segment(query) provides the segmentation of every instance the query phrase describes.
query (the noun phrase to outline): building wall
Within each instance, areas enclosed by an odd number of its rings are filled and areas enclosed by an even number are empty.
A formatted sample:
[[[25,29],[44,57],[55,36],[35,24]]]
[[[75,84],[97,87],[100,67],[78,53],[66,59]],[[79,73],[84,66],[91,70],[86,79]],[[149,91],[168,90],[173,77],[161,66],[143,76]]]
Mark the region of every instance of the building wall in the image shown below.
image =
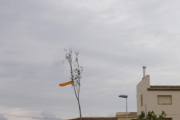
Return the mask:
[[[150,88],[150,77],[151,76],[147,75],[143,78],[142,79],[137,86],[137,115],[140,115],[142,110],[143,111],[146,113],[148,112],[147,107],[148,109],[148,93],[147,88]],[[143,95],[143,106],[141,106],[141,95]]]
[[[173,118],[173,120],[180,120],[180,91],[148,91],[148,106],[147,110],[149,111],[153,111],[152,110],[157,114],[161,114],[162,111],[166,111],[164,112],[168,115],[165,117]],[[157,100],[157,95],[172,95],[172,105],[158,105]]]
[[[132,120],[137,119],[137,117],[128,117],[128,120]],[[117,118],[117,120],[126,120],[126,117],[121,117],[123,118]]]
[[[126,120],[126,112],[117,112],[116,115],[117,120]],[[128,120],[137,120],[137,112],[128,112]]]

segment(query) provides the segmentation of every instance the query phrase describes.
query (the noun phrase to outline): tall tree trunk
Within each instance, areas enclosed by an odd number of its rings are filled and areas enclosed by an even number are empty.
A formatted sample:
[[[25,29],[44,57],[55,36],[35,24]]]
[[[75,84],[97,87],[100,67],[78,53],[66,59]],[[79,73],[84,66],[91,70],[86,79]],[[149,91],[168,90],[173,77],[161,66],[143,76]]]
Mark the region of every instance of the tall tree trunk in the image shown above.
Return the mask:
[[[81,109],[79,98],[77,99],[79,108],[80,120],[82,120]]]

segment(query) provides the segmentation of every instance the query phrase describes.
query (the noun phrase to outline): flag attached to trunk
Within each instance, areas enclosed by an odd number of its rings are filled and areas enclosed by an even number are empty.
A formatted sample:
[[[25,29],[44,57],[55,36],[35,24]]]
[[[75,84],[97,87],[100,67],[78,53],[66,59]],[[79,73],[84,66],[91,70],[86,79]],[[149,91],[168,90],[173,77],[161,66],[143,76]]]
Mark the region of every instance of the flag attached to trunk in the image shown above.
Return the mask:
[[[70,81],[63,83],[60,84],[58,85],[62,87],[70,84],[73,84],[73,81]]]

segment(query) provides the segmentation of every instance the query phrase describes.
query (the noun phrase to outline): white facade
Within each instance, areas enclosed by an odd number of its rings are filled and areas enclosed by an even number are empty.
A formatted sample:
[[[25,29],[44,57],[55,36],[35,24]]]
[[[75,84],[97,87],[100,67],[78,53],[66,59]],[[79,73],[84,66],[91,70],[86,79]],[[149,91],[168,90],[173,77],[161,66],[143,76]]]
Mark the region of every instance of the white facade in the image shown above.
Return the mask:
[[[140,115],[141,111],[144,111],[146,115],[148,112],[149,111],[154,111],[158,116],[163,110],[167,114],[166,118],[172,118],[172,120],[180,120],[180,86],[151,86],[150,83],[150,76],[148,75],[146,75],[140,82],[137,86],[137,115]],[[165,103],[160,103],[163,102]]]

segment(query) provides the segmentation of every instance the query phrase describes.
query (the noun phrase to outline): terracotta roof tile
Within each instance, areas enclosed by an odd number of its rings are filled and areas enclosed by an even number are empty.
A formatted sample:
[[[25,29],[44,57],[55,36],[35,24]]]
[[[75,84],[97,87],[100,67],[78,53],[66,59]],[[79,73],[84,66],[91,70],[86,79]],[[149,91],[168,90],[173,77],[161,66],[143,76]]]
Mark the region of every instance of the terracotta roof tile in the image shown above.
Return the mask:
[[[180,89],[180,86],[175,86],[169,85],[171,86],[167,85],[154,85],[149,87],[152,89]]]
[[[122,117],[126,116],[126,112],[117,112],[116,115],[116,117]],[[130,116],[134,117],[137,116],[137,112],[128,112],[128,116],[130,117]]]

